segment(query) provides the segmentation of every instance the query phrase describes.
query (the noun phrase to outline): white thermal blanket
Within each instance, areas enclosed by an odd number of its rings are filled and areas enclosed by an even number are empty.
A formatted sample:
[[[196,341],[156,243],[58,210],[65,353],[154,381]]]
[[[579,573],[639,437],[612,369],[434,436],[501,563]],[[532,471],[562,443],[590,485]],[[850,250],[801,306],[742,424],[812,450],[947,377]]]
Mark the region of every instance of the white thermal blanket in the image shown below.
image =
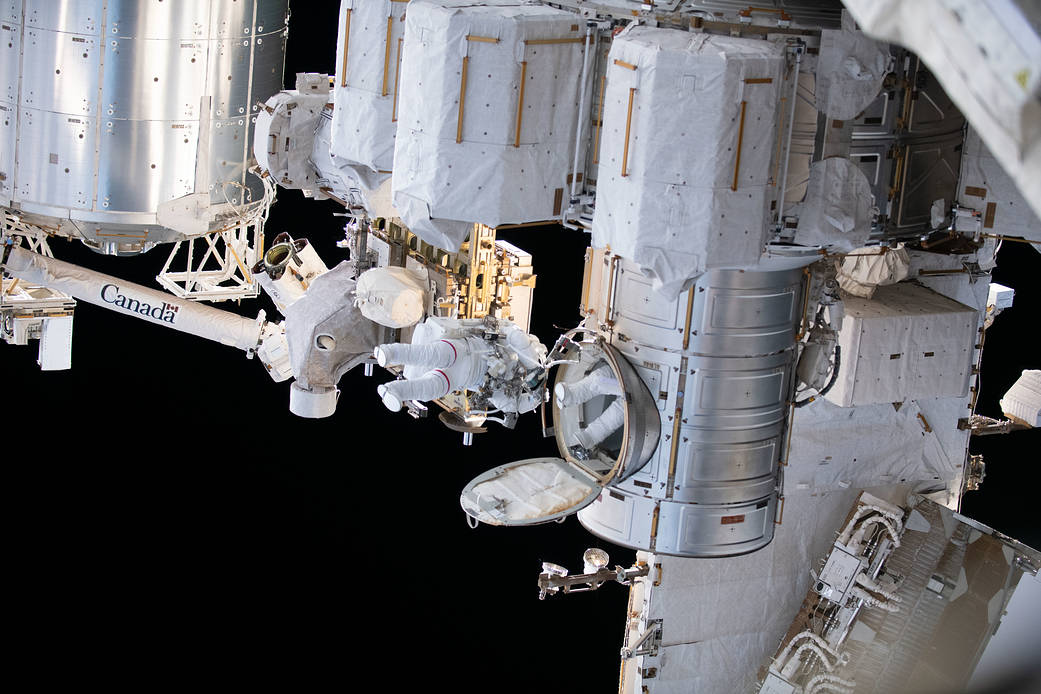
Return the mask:
[[[592,246],[605,247],[639,264],[660,291],[675,296],[687,280],[709,268],[750,266],[759,260],[765,237],[771,188],[772,156],[776,146],[776,113],[783,61],[782,49],[771,42],[632,25],[615,39],[609,56]]]
[[[895,284],[902,281],[908,277],[911,263],[908,252],[902,248],[893,251],[887,247],[873,247],[859,249],[844,258],[838,272],[838,281],[843,290],[858,297],[871,298],[878,287]]]
[[[304,296],[287,308],[285,326],[291,362],[297,383],[301,388],[308,389],[314,386],[335,386],[344,373],[369,358],[378,344],[382,329],[375,323],[366,318],[348,298],[356,287],[351,264],[345,260],[334,268],[316,278],[311,284]],[[318,341],[318,336],[327,336],[333,340],[331,348]]]
[[[566,190],[570,163],[570,147],[577,116],[578,87],[583,53],[576,16],[550,7],[503,0],[478,4],[459,0],[413,1],[408,7],[398,109],[398,133],[394,153],[393,202],[405,224],[425,242],[456,252],[475,221],[491,226],[550,219],[558,214],[557,189]],[[516,146],[521,76],[525,75],[520,123],[520,142]],[[571,42],[542,43],[562,39]]]
[[[886,46],[858,31],[848,30],[822,30],[817,72],[816,108],[833,120],[853,120],[877,97],[889,68],[890,54]]]
[[[890,484],[947,481],[960,472],[966,440],[956,426],[957,414],[966,407],[963,397],[921,402],[911,400],[901,403],[899,409],[888,403],[845,408],[822,399],[795,411],[791,446],[785,478],[786,491],[809,491],[818,492],[848,488],[865,488]],[[953,412],[953,418],[940,415]]]
[[[423,285],[414,274],[404,268],[396,267],[378,267],[364,272],[358,279],[355,294],[355,303],[367,318],[387,327],[400,328],[416,324],[424,317],[426,302],[426,291]]]
[[[844,314],[839,334],[841,364],[834,386],[824,397],[842,407],[904,401],[909,399],[960,397],[967,395],[979,314],[976,310],[929,289],[912,283],[878,287],[872,299],[853,296],[844,296]]]
[[[348,168],[367,190],[374,190],[391,174],[396,127],[395,104],[400,99],[398,70],[404,29],[403,21],[408,4],[389,0],[341,0],[337,51],[331,150],[334,159],[341,168]]]
[[[313,187],[315,176],[314,167],[310,161],[314,147],[315,133],[327,98],[326,94],[308,94],[295,91],[281,91],[266,101],[266,108],[257,113],[257,122],[253,146],[254,154],[262,168],[267,170],[276,182],[286,187],[299,189]]]
[[[832,252],[850,252],[865,245],[870,234],[874,213],[874,202],[870,184],[866,176],[851,160],[841,157],[829,157],[813,164],[810,169],[810,177],[805,200],[796,213],[799,219],[796,241],[802,245],[821,246]]]

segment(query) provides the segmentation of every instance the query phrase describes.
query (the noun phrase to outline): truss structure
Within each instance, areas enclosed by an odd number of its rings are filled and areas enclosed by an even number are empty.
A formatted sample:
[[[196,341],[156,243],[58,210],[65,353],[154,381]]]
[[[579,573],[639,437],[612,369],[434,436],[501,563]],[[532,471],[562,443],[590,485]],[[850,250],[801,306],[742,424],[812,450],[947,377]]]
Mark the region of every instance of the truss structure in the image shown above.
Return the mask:
[[[249,269],[262,258],[264,250],[264,228],[275,193],[275,188],[268,178],[263,178],[264,194],[261,200],[236,209],[236,215],[221,228],[175,243],[162,269],[156,278],[162,287],[176,296],[192,300],[215,302],[257,297],[260,288]],[[171,270],[175,267],[184,269]]]
[[[22,218],[8,210],[0,208],[0,237],[18,237],[29,250],[50,257],[54,257],[47,240],[49,235],[53,233],[50,229],[25,222]]]

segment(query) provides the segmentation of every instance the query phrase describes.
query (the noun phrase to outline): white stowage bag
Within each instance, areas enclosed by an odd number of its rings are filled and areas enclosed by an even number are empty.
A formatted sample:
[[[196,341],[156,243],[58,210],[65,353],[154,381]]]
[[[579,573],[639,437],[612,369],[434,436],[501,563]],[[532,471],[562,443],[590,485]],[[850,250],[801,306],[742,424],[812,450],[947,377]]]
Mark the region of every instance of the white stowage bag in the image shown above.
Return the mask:
[[[837,278],[841,289],[847,293],[870,299],[878,286],[895,284],[908,277],[910,268],[910,258],[908,252],[902,247],[895,250],[885,247],[861,248],[847,255],[840,266]]]
[[[784,60],[781,48],[772,42],[632,25],[613,40],[609,57],[592,236],[592,247],[605,247],[640,266],[661,293],[674,297],[688,280],[711,268],[740,268],[754,266],[761,257],[771,198],[776,190],[771,186],[771,159],[775,141],[778,97]]]
[[[419,279],[406,269],[397,267],[382,267],[368,270],[359,277],[355,294],[355,304],[366,318],[385,326],[393,328],[401,328],[410,326],[419,322],[425,314],[427,291]]]
[[[1005,394],[999,404],[1006,415],[1022,420],[1032,427],[1041,427],[1041,370],[1024,370],[1018,380]]]
[[[799,219],[796,242],[803,245],[823,247],[832,252],[849,252],[861,247],[868,241],[875,211],[870,183],[865,175],[851,160],[841,157],[830,157],[815,163],[811,166],[806,198],[797,212]]]

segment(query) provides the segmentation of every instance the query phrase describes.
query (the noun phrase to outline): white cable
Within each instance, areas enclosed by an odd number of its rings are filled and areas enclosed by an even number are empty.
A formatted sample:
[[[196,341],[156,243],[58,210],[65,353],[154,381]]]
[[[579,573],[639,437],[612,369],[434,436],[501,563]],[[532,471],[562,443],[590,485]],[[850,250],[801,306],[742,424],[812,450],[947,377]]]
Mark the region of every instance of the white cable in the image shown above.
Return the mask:
[[[883,596],[886,600],[899,603],[903,600],[897,595],[894,590],[890,590],[884,587],[865,573],[859,573],[855,579],[856,583],[873,592]]]
[[[839,662],[833,663],[830,659],[828,654],[823,651],[814,641],[807,641],[799,646],[789,658],[780,671],[783,678],[787,680],[791,679],[801,663],[800,657],[805,650],[813,651],[820,659],[825,669],[829,671],[833,670]],[[836,657],[836,661],[840,660]]]
[[[890,519],[902,530],[902,519],[892,510],[888,509],[872,504],[866,504],[861,506],[855,511],[853,516],[840,535],[837,542],[842,545],[847,545],[854,528],[859,520],[868,513],[874,511]]]
[[[873,516],[863,521],[850,541],[849,546],[856,551],[860,549],[863,543],[863,538],[866,532],[869,527],[880,523],[884,525],[893,542],[895,547],[900,547],[900,541],[898,533],[889,519],[883,516]]]
[[[827,673],[820,673],[808,681],[803,690],[805,694],[817,694],[822,692],[826,689],[839,694],[853,694],[857,682],[843,679],[833,674]]]
[[[833,648],[819,635],[811,631],[806,630],[795,635],[788,643],[784,650],[775,658],[774,663],[778,665],[786,660],[787,656],[799,641],[808,638],[812,640],[824,649],[834,657],[839,657],[839,653]]]
[[[899,607],[894,604],[890,604],[872,595],[862,588],[858,586],[853,586],[850,591],[851,595],[862,600],[870,606],[878,608],[891,613],[899,612]]]

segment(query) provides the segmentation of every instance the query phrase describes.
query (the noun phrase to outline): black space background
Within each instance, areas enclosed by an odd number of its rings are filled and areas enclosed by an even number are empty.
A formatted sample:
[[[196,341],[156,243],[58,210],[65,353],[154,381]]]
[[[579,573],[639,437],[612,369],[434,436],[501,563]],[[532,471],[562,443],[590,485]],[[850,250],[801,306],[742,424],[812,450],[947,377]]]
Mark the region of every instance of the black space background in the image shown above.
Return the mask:
[[[255,675],[288,665],[284,652],[306,647],[314,664],[339,669],[331,688],[396,691],[404,680],[466,692],[607,692],[616,690],[627,590],[614,584],[590,593],[537,601],[536,581],[541,559],[579,569],[584,548],[606,545],[584,531],[576,520],[529,529],[467,528],[457,495],[468,480],[497,463],[556,452],[529,414],[513,432],[494,430],[464,449],[459,434],[385,410],[374,392],[383,375],[366,378],[358,369],[343,378],[338,412],[328,420],[306,421],[288,413],[288,383],[276,384],[241,352],[80,303],[77,308],[72,371],[40,373],[34,349],[0,345],[4,390],[5,574],[14,579],[11,602],[31,615],[19,629],[24,649],[52,651],[63,668],[81,652],[94,654],[81,667],[109,674],[144,665],[151,681],[181,678],[200,664],[212,664],[233,684],[237,666]],[[1023,244],[1006,243],[993,279],[1017,289],[1015,305],[988,332],[978,412],[999,416],[998,399],[1024,368],[1041,368],[1037,324],[1041,302],[1041,256]],[[1035,547],[1041,547],[1037,486],[1041,434],[1029,432],[973,441],[988,463],[984,490],[966,496],[963,512]],[[547,344],[576,323],[586,234],[553,228],[514,232],[504,237],[533,253],[538,277],[532,330]],[[297,71],[334,71],[338,2],[294,4],[285,74],[290,89]],[[345,257],[333,244],[343,236],[336,204],[304,200],[298,192],[280,190],[268,226],[268,239],[282,231],[311,240],[330,267]],[[97,256],[76,242],[54,241],[55,256],[152,286],[167,253],[162,247],[134,260]],[[254,317],[260,307],[277,316],[269,301],[263,299],[225,307]],[[264,661],[240,666],[231,654],[246,648]],[[613,562],[630,564],[633,552],[608,546]],[[301,680],[313,673],[311,664],[297,663]]]

